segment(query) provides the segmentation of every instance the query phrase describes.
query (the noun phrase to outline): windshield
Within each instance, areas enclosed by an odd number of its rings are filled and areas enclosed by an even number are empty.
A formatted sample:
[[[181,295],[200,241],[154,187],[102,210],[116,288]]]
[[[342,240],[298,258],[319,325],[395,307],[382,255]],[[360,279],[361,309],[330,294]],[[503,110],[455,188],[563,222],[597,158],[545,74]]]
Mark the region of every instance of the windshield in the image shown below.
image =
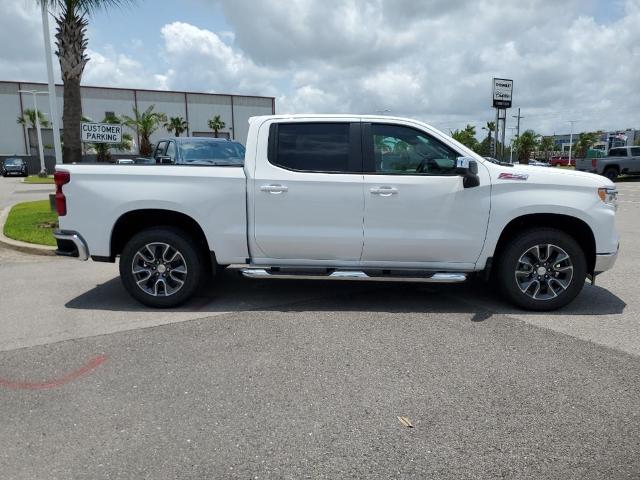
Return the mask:
[[[213,141],[209,142],[201,141],[195,142],[185,142],[181,143],[181,153],[183,162],[187,163],[191,163],[219,165],[243,165],[244,161],[245,149],[241,144],[230,141]]]
[[[6,167],[7,166],[21,166],[23,163],[24,162],[20,159],[15,158],[13,159],[6,159],[4,163]]]

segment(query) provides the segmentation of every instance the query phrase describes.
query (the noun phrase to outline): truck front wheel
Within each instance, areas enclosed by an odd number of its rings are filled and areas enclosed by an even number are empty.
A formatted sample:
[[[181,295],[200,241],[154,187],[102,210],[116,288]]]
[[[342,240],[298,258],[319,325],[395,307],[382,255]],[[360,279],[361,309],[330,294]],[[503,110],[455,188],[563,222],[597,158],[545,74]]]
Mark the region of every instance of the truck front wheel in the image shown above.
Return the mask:
[[[559,230],[547,228],[538,228],[525,231],[513,238],[501,253],[498,260],[497,277],[502,291],[511,302],[520,307],[530,310],[544,311],[557,309],[571,302],[578,294],[584,286],[587,270],[585,255],[578,243],[569,235]]]
[[[166,227],[143,230],[132,237],[125,246],[121,254],[119,268],[122,281],[129,294],[145,305],[157,308],[166,308],[178,306],[186,301],[196,292],[203,274],[203,267],[205,263],[191,241],[188,234],[180,230]]]

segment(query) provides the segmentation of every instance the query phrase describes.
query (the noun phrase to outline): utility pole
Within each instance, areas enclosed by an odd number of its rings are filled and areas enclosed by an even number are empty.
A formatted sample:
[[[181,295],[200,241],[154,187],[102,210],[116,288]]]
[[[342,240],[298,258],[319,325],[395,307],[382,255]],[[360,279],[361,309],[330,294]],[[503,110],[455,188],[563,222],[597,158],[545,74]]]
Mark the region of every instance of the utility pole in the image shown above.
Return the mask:
[[[19,90],[19,93],[30,93],[33,97],[36,129],[37,133],[37,137],[39,153],[40,164],[41,166],[40,173],[46,173],[46,167],[45,169],[43,146],[42,141],[41,130],[36,99],[38,94],[49,94],[45,91],[27,90]]]
[[[516,115],[512,116],[512,117],[517,119],[517,130],[516,137],[519,138],[520,128],[520,119],[526,118],[520,115],[520,108],[518,108],[518,113],[517,117]]]
[[[54,81],[53,72],[51,48],[49,30],[48,13],[47,6],[50,2],[41,1],[42,15],[43,31],[48,80],[48,86],[50,113],[50,119],[52,127],[54,147],[56,164],[62,164],[62,152],[59,127],[59,119],[57,111],[57,100],[56,89]]]
[[[513,164],[513,131],[517,129],[519,127],[509,127],[510,131],[511,130],[510,149],[510,163]]]
[[[573,128],[574,124],[578,122],[578,120],[571,120],[567,122],[569,122],[571,126],[570,132],[569,157],[568,165],[570,166],[571,164],[572,155],[573,137]]]

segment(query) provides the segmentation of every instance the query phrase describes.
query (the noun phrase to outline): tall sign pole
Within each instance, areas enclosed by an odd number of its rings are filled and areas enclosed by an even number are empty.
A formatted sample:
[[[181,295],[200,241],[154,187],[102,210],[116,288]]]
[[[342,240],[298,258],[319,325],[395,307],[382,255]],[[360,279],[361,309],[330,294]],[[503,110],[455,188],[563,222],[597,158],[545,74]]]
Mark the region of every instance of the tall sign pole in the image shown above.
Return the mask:
[[[498,136],[498,132],[501,131],[501,140],[502,146],[500,150],[500,160],[503,160],[506,125],[506,109],[512,107],[513,80],[509,79],[495,78],[494,76],[493,81],[493,107],[496,108],[496,146],[495,151],[497,159],[498,147],[497,149]],[[501,119],[503,123],[502,128],[498,125]]]
[[[49,104],[50,117],[53,133],[53,138],[56,164],[62,164],[62,152],[59,127],[59,119],[57,111],[57,97],[53,74],[52,57],[49,31],[49,27],[47,6],[50,2],[41,1],[42,15],[43,31],[48,80]]]

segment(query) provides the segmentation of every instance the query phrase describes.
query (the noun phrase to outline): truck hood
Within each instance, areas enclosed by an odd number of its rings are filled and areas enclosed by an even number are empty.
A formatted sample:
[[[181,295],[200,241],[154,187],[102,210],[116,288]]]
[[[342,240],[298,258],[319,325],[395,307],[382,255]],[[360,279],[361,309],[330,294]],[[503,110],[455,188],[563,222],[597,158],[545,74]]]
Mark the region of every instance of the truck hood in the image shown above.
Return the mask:
[[[605,177],[596,174],[554,167],[543,167],[523,165],[517,165],[513,167],[507,167],[495,165],[495,175],[491,174],[495,182],[512,182],[517,181],[522,182],[522,180],[504,180],[499,178],[500,173],[522,174],[527,176],[526,182],[538,184],[563,184],[571,186],[579,186],[600,188],[603,187],[615,187],[614,183]]]

